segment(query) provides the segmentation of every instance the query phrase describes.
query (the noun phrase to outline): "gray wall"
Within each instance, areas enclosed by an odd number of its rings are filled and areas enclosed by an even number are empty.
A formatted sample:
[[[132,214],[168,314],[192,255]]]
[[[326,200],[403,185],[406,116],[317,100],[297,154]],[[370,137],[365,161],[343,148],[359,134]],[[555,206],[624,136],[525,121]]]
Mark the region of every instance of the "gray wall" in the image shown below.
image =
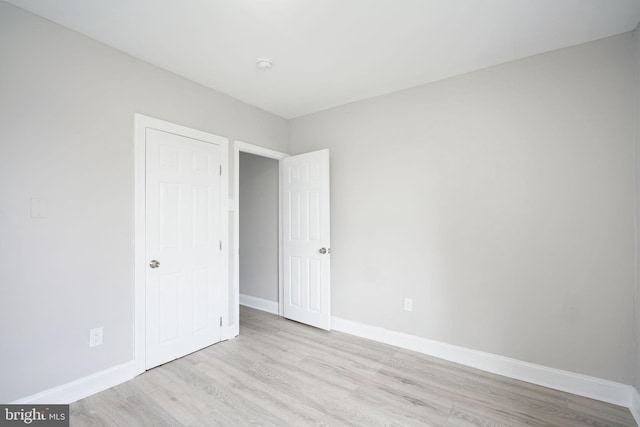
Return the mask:
[[[286,120],[147,64],[0,1],[0,197],[0,403],[21,398],[133,359],[134,305],[133,262],[134,185],[133,114],[137,112],[209,132],[284,151],[288,140]],[[31,197],[48,199],[48,219],[30,219],[29,209]],[[88,330],[103,325],[104,345],[88,349]]]
[[[239,220],[240,224],[239,233],[239,292],[242,294],[277,302],[278,298],[278,169],[279,161],[241,152],[239,162]]]
[[[290,121],[290,153],[295,154],[325,148],[332,150],[332,314],[338,317],[552,367],[631,384],[633,380],[634,201],[633,104],[633,48],[631,34],[626,34],[521,60],[385,96],[350,104]],[[402,311],[404,296],[413,298],[413,312]]]

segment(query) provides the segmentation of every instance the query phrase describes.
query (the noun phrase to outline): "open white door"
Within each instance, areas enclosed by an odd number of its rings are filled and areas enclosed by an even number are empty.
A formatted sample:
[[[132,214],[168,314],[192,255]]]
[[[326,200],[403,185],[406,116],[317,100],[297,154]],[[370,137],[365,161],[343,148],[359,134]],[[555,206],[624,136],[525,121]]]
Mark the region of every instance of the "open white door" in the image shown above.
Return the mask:
[[[284,295],[283,314],[286,318],[328,330],[330,329],[330,185],[329,149],[284,158],[281,162],[281,170],[283,218],[283,273]]]
[[[226,139],[220,138],[207,142],[146,127],[146,298],[146,370],[220,341],[224,302],[225,268],[222,246],[222,227],[227,225],[223,221],[221,167],[222,155],[226,154]]]

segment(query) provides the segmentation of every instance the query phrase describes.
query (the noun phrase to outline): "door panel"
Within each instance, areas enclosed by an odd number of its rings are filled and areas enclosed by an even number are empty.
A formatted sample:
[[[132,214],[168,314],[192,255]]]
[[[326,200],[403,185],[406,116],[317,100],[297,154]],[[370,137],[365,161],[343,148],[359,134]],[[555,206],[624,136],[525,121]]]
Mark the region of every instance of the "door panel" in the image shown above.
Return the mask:
[[[290,157],[283,159],[281,168],[283,191],[283,223],[284,235],[283,242],[284,298],[284,317],[324,329],[330,329],[330,198],[329,150],[323,150]],[[326,253],[321,253],[323,247]]]
[[[146,269],[146,370],[185,355],[221,340],[220,320],[222,313],[223,260],[221,248],[221,181],[219,172],[221,149],[218,145],[148,128],[146,132],[146,249],[147,261],[156,260],[160,263],[159,267]]]

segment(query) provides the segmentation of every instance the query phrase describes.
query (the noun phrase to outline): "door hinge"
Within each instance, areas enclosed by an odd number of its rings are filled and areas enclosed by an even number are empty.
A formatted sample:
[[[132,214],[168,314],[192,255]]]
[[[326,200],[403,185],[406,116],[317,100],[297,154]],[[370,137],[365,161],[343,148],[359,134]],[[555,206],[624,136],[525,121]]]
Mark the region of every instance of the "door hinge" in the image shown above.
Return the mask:
[[[220,239],[219,244],[219,249],[221,252],[222,248],[222,242]]]
[[[220,318],[219,325],[222,326],[222,315]]]
[[[222,167],[223,166],[219,165],[219,174],[221,177],[222,173]]]

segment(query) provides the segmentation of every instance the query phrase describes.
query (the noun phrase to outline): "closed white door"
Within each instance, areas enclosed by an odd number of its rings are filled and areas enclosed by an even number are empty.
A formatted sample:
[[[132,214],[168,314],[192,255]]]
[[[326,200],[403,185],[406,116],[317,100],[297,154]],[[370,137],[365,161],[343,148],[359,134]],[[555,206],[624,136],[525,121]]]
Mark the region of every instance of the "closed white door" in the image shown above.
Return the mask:
[[[221,149],[220,145],[153,129],[146,128],[146,286],[146,370],[220,341],[223,306],[223,263],[221,233],[222,222],[221,179]]]
[[[282,160],[281,175],[283,199],[283,281],[284,294],[283,315],[287,318],[324,329],[330,330],[330,193],[329,150],[324,150],[288,157]]]

